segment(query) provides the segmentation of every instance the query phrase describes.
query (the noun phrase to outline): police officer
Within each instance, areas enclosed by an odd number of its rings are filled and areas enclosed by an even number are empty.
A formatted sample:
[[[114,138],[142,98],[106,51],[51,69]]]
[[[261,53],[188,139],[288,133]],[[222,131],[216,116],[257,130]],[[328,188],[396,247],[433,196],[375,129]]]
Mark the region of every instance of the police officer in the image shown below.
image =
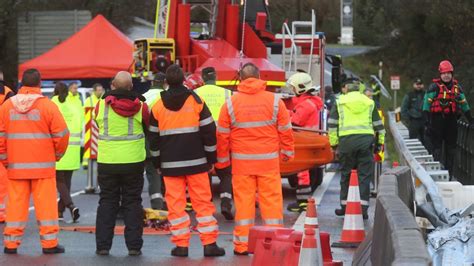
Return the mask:
[[[340,200],[341,208],[335,210],[336,215],[343,216],[345,211],[350,175],[352,169],[358,169],[359,185],[363,215],[364,219],[368,218],[367,210],[369,206],[370,186],[370,180],[373,178],[374,170],[373,152],[378,152],[384,149],[384,141],[385,131],[382,122],[375,106],[375,102],[359,92],[359,81],[352,79],[348,79],[344,85],[344,90],[347,90],[347,94],[342,94],[336,101],[336,103],[331,110],[328,122],[330,143],[334,151],[337,151],[341,165],[341,184]],[[374,139],[377,134],[378,138]],[[375,142],[375,151],[374,148],[374,140]]]
[[[440,78],[433,79],[433,83],[429,86],[428,90],[424,97],[423,111],[427,122],[427,126],[431,137],[431,144],[433,148],[433,155],[436,160],[441,160],[442,156],[441,152],[443,141],[445,144],[447,155],[445,165],[448,170],[452,173],[453,160],[455,156],[455,152],[457,139],[457,119],[462,112],[472,126],[473,119],[470,113],[470,108],[467,101],[461,86],[454,77],[453,73],[454,69],[452,65],[449,61],[445,60],[439,63],[439,69]]]
[[[195,92],[203,99],[210,110],[213,117],[214,121],[218,121],[220,110],[226,99],[230,97],[231,91],[215,85],[216,83],[216,70],[212,67],[207,67],[202,70],[202,78],[206,85],[199,87]],[[233,220],[234,216],[232,212],[232,178],[231,167],[229,166],[223,169],[215,168],[216,173],[220,180],[219,189],[221,204],[221,214],[228,220]]]
[[[425,122],[423,118],[422,107],[423,107],[424,89],[423,91],[424,85],[420,78],[416,78],[413,85],[413,90],[406,94],[403,99],[401,109],[401,114],[402,120],[406,122],[408,126],[410,139],[418,139],[423,142],[424,140],[424,130]]]

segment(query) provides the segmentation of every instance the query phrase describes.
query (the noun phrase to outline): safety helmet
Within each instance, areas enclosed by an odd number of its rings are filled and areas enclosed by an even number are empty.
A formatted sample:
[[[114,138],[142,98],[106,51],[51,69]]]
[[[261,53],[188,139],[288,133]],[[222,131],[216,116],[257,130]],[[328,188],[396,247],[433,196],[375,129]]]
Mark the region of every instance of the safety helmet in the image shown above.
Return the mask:
[[[312,82],[312,79],[310,75],[306,73],[295,73],[288,79],[287,84],[293,86],[295,89],[295,93],[298,95],[304,94],[304,93],[313,91],[314,89]]]
[[[453,72],[454,70],[454,68],[452,64],[448,60],[444,60],[440,62],[439,67],[438,69],[440,74],[448,72]]]

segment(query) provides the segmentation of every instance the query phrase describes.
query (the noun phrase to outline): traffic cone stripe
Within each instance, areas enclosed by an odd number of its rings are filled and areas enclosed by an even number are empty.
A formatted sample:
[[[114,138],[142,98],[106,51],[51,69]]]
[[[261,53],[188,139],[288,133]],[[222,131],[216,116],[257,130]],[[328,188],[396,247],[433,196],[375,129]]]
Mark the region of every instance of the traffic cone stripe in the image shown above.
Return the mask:
[[[348,198],[347,202],[351,202],[360,201],[360,193],[358,185],[356,186],[358,187],[353,187],[352,184],[349,188],[348,195],[347,200]]]
[[[363,230],[352,230],[354,231],[349,231],[345,233],[341,237],[341,238],[340,242],[345,243],[358,243],[362,242],[365,237],[365,231]],[[360,239],[362,240],[359,240]]]
[[[306,217],[305,220],[305,225],[314,225],[318,226],[318,218],[308,217]]]
[[[364,230],[364,224],[362,216],[359,214],[350,214],[346,213],[344,221],[343,230]]]

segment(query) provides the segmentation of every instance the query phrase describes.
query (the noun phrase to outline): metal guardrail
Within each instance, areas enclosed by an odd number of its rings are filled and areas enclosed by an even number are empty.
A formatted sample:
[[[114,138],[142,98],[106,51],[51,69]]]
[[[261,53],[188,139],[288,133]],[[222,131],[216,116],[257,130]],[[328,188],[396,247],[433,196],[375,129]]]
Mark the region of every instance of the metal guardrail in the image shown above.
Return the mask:
[[[469,126],[470,125],[462,121],[458,121],[458,130],[456,156],[453,173],[454,177],[461,183],[464,185],[474,185],[474,128]]]

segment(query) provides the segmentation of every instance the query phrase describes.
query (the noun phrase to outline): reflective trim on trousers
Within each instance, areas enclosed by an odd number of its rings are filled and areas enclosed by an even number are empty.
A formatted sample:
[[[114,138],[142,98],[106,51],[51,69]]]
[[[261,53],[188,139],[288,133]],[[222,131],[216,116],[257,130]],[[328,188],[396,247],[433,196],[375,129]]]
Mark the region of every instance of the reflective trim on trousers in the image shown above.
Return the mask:
[[[283,132],[287,130],[292,128],[292,125],[290,121],[287,125],[282,126],[278,126],[278,131]]]
[[[149,126],[149,130],[150,132],[159,133],[160,132],[159,127],[153,126]]]
[[[213,116],[211,116],[207,118],[199,121],[199,126],[202,126],[200,127],[208,125],[212,123],[214,123],[214,121],[212,117]]]
[[[364,200],[360,200],[361,204],[361,205],[368,206],[369,206],[369,202]],[[340,203],[342,205],[347,205],[347,200],[341,200]]]
[[[150,197],[152,200],[157,199],[163,199],[163,195],[160,193],[155,193],[150,196]]]
[[[50,234],[40,235],[40,239],[43,240],[56,240],[58,236],[56,233],[52,233],[54,234]]]
[[[198,159],[184,161],[166,162],[161,162],[161,167],[164,168],[173,168],[186,167],[199,165],[207,163],[207,159],[203,157]]]
[[[7,154],[0,154],[0,160],[6,160],[7,158]]]
[[[203,233],[208,233],[218,231],[218,225],[209,225],[211,226],[200,227],[198,226],[197,228],[198,232]]]
[[[160,155],[160,151],[159,150],[157,151],[150,150],[150,152],[151,156],[155,157],[159,157]]]
[[[263,219],[264,223],[267,225],[283,225],[283,219]]]
[[[185,222],[190,220],[189,216],[188,215],[178,218],[170,220],[169,221],[172,226],[176,226],[177,225]]]
[[[206,152],[212,152],[216,151],[216,145],[210,146],[206,146],[205,144],[204,149]]]
[[[56,162],[43,162],[39,163],[39,162],[37,163],[12,163],[8,164],[8,168],[11,169],[35,169],[48,168],[55,167]]]
[[[20,241],[22,240],[22,236],[5,235],[4,235],[4,240],[7,241]]]
[[[281,149],[281,153],[290,157],[294,156],[294,151],[282,150]]]
[[[255,221],[254,219],[243,219],[241,220],[236,220],[235,222],[235,226],[239,226],[252,225],[256,222]]]
[[[0,204],[0,210],[5,208],[6,207],[5,204]]]
[[[57,133],[53,133],[52,136],[53,137],[62,137],[66,135],[68,132],[69,134],[69,131],[67,127],[66,129],[65,129],[62,131]],[[80,134],[79,132],[79,136],[80,138]],[[78,133],[73,133],[76,134]]]
[[[231,155],[234,159],[249,160],[256,160],[269,159],[273,159],[278,158],[278,152],[269,153],[257,154],[252,154],[234,153],[235,152],[231,153]]]
[[[228,162],[230,159],[229,157],[217,157],[217,162],[222,163]]]
[[[306,200],[310,198],[311,194],[297,194],[296,197],[297,200]]]
[[[200,223],[216,222],[217,222],[217,221],[214,216],[205,216],[201,217],[196,217],[196,220]]]
[[[174,236],[176,236],[185,235],[190,233],[190,229],[187,227],[185,228],[173,230],[171,230],[171,234]]]
[[[49,139],[53,136],[51,134],[47,133],[9,133],[11,134],[6,134],[6,138],[9,139]]]
[[[15,228],[22,227],[26,227],[26,224],[28,223],[24,222],[11,222],[7,221],[5,224],[5,227],[17,227]]]
[[[248,243],[248,236],[240,236],[234,235],[233,238],[234,241],[245,243]]]
[[[230,133],[230,129],[229,128],[225,128],[220,126],[217,126],[217,131],[221,133]]]
[[[117,141],[126,140],[135,140],[142,139],[146,136],[142,133],[136,135],[118,136],[112,136],[100,134],[99,135],[98,139],[101,140]]]
[[[6,133],[4,132],[0,132],[0,137],[5,137],[6,135]]]
[[[232,195],[231,193],[223,192],[224,193],[220,193],[220,197],[221,199],[223,198],[227,198],[232,199]]]
[[[299,192],[300,194],[303,193],[311,193],[311,187],[307,187],[303,188],[300,188],[296,190],[297,195]]]
[[[181,128],[165,130],[160,131],[160,136],[172,135],[188,133],[192,133],[199,132],[199,127],[183,127],[185,128]]]
[[[37,222],[38,226],[57,226],[59,225],[58,220],[38,220]]]

